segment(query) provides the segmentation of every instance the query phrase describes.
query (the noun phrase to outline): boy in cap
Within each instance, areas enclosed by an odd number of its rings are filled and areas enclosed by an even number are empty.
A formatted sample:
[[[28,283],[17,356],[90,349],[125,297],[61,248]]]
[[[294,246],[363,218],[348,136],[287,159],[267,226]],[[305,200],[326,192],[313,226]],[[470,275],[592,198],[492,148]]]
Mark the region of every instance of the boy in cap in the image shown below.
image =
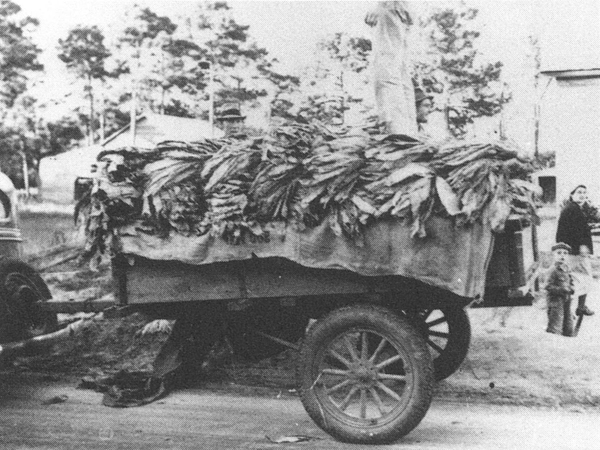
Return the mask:
[[[548,275],[546,286],[547,296],[548,325],[546,331],[555,334],[561,334],[564,336],[573,336],[574,327],[573,318],[571,311],[571,297],[574,292],[574,286],[570,268],[567,262],[568,257],[573,249],[567,244],[561,242],[552,246],[553,261],[554,263]]]

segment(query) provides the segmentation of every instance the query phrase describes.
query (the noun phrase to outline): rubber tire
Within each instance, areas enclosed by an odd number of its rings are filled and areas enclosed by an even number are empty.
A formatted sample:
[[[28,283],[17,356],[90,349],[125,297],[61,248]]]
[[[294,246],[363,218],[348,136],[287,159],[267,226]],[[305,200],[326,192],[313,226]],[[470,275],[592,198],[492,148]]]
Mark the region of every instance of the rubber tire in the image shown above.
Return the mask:
[[[443,353],[433,359],[435,379],[437,381],[441,381],[449,377],[457,371],[468,354],[471,338],[471,324],[467,313],[465,309],[458,307],[450,307],[440,309],[448,321],[449,335],[447,343]]]
[[[427,412],[432,400],[434,382],[433,365],[427,345],[421,335],[407,319],[396,314],[389,309],[373,305],[352,305],[335,310],[313,324],[302,343],[297,368],[297,383],[303,405],[308,414],[320,428],[342,442],[362,444],[385,444],[394,442],[414,429],[421,421]],[[369,329],[380,334],[406,350],[414,377],[413,388],[406,406],[402,412],[391,420],[380,425],[357,427],[343,422],[329,412],[326,407],[322,407],[313,388],[318,377],[318,369],[315,365],[317,356],[331,341],[344,332],[358,327]]]
[[[20,260],[10,259],[0,260],[0,343],[16,341],[30,338],[34,336],[44,334],[55,330],[57,326],[57,319],[56,314],[44,311],[39,307],[39,303],[50,299],[51,295],[45,282],[33,268]],[[14,298],[15,282],[27,288],[27,298]]]

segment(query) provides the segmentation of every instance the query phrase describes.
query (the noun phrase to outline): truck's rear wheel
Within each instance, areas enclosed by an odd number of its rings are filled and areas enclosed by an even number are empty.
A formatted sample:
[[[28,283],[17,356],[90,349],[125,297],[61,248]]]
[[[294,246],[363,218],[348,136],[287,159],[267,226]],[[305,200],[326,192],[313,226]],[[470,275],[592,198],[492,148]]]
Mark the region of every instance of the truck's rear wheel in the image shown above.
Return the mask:
[[[460,307],[446,307],[437,309],[424,309],[417,312],[406,312],[409,318],[418,328],[426,340],[432,356],[436,381],[440,381],[448,377],[457,371],[467,355],[471,337],[471,327],[468,315],[465,309]]]
[[[356,305],[338,309],[319,320],[311,327],[302,345],[298,360],[297,377],[303,405],[310,416],[321,428],[343,442],[373,444],[390,443],[407,434],[420,423],[431,403],[434,379],[432,361],[424,339],[406,318],[400,317],[388,309],[371,305]]]
[[[18,260],[2,260],[0,264],[0,342],[7,342],[25,339],[50,332],[56,328],[57,322],[56,314],[41,310],[40,303],[51,297],[48,289],[45,283],[32,267]]]

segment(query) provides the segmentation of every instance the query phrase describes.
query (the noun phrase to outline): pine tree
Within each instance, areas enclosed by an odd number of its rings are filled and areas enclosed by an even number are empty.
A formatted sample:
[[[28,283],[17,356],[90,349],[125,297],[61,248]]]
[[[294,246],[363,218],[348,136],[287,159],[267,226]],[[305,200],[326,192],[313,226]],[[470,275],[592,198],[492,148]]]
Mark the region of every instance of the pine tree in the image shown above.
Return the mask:
[[[464,137],[468,131],[468,125],[473,123],[478,117],[493,116],[500,113],[504,104],[510,101],[511,96],[501,82],[502,62],[483,62],[476,44],[481,32],[475,30],[473,22],[478,13],[478,9],[465,7],[464,3],[456,7],[437,9],[421,23],[423,30],[422,34],[429,44],[426,51],[417,56],[415,75],[418,84],[427,92],[435,95],[436,104],[446,112],[448,128],[455,137]]]
[[[260,100],[270,97],[272,102],[272,109],[277,107],[281,93],[298,84],[298,78],[279,72],[276,68],[276,61],[270,57],[267,50],[259,45],[251,38],[249,26],[238,23],[231,14],[231,9],[226,2],[199,3],[197,12],[187,19],[187,26],[192,40],[199,44],[204,59],[212,68],[215,84],[215,103],[234,102],[251,107],[258,106]]]
[[[22,116],[21,111],[32,108],[32,100],[24,95],[28,88],[29,76],[33,73],[43,70],[43,65],[39,63],[38,58],[41,51],[32,41],[30,33],[36,29],[39,24],[38,20],[30,17],[19,18],[20,6],[9,0],[0,0],[0,152],[0,166],[3,172],[7,173],[18,187],[28,186],[30,165],[35,148],[31,144],[35,136],[27,119]]]
[[[328,37],[317,44],[317,51],[314,65],[306,69],[303,75],[299,89],[296,93],[297,108],[289,108],[290,112],[295,110],[295,114],[307,120],[316,119],[328,124],[340,125],[345,123],[348,110],[352,109],[354,105],[362,105],[366,97],[365,90],[369,88],[370,75],[368,70],[371,47],[371,41],[363,37],[350,36],[346,33],[340,32]]]
[[[70,70],[79,78],[83,79],[85,82],[84,92],[89,102],[89,117],[87,123],[89,144],[93,144],[95,139],[95,125],[96,119],[94,110],[95,102],[93,81],[104,81],[106,77],[112,75],[106,70],[105,64],[107,59],[111,54],[104,42],[105,38],[100,29],[96,26],[87,27],[83,26],[77,26],[69,31],[68,36],[64,39],[59,39],[59,49],[58,58],[65,63],[66,67]]]
[[[165,62],[166,56],[165,47],[170,43],[177,26],[170,17],[158,15],[148,8],[136,8],[128,14],[132,17],[119,37],[117,47],[117,58],[119,70],[129,82],[128,94],[123,94],[121,98],[129,97],[130,103],[130,115],[132,121],[139,111],[148,108],[154,111],[161,112],[166,86],[163,82],[165,77]]]
[[[0,42],[3,42],[0,46],[0,104],[6,108],[12,107],[15,101],[27,88],[27,72],[40,71],[44,68],[39,62],[38,57],[41,51],[33,42],[28,34],[28,30],[35,28],[39,25],[39,20],[30,17],[26,17],[18,20],[17,17],[21,10],[20,6],[9,0],[0,0]]]

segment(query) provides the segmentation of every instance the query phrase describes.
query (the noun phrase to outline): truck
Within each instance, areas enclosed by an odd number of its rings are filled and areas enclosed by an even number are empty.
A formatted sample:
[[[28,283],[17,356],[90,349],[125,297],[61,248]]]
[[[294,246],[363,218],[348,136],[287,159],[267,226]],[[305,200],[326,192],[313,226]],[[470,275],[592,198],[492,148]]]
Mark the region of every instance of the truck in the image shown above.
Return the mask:
[[[141,311],[153,317],[177,319],[192,312],[219,324],[235,352],[251,360],[260,360],[290,347],[297,351],[297,386],[305,411],[321,429],[343,442],[370,444],[391,443],[406,435],[420,423],[432,402],[435,383],[455,373],[467,355],[471,335],[468,308],[532,305],[532,296],[526,289],[523,236],[532,224],[521,217],[509,217],[502,232],[494,232],[484,220],[459,228],[450,217],[434,216],[426,223],[427,239],[413,239],[410,225],[395,219],[377,221],[367,229],[361,246],[333,232],[327,224],[299,230],[280,223],[270,224],[264,233],[229,242],[209,234],[198,236],[162,236],[122,233],[119,249],[111,259],[115,304],[81,305],[87,311],[113,306],[123,313]],[[5,353],[16,354],[45,338],[25,333],[25,328],[40,325],[40,320],[31,318],[30,310],[42,311],[44,331],[50,330],[57,312],[75,312],[77,305],[50,301],[36,274],[27,273],[38,296],[24,301],[28,308],[0,315],[0,321],[23,314],[22,333],[3,335]],[[28,290],[23,283],[19,291],[21,298]],[[213,341],[205,335],[206,351]],[[5,343],[19,336],[26,340]],[[13,304],[3,296],[3,306]]]

